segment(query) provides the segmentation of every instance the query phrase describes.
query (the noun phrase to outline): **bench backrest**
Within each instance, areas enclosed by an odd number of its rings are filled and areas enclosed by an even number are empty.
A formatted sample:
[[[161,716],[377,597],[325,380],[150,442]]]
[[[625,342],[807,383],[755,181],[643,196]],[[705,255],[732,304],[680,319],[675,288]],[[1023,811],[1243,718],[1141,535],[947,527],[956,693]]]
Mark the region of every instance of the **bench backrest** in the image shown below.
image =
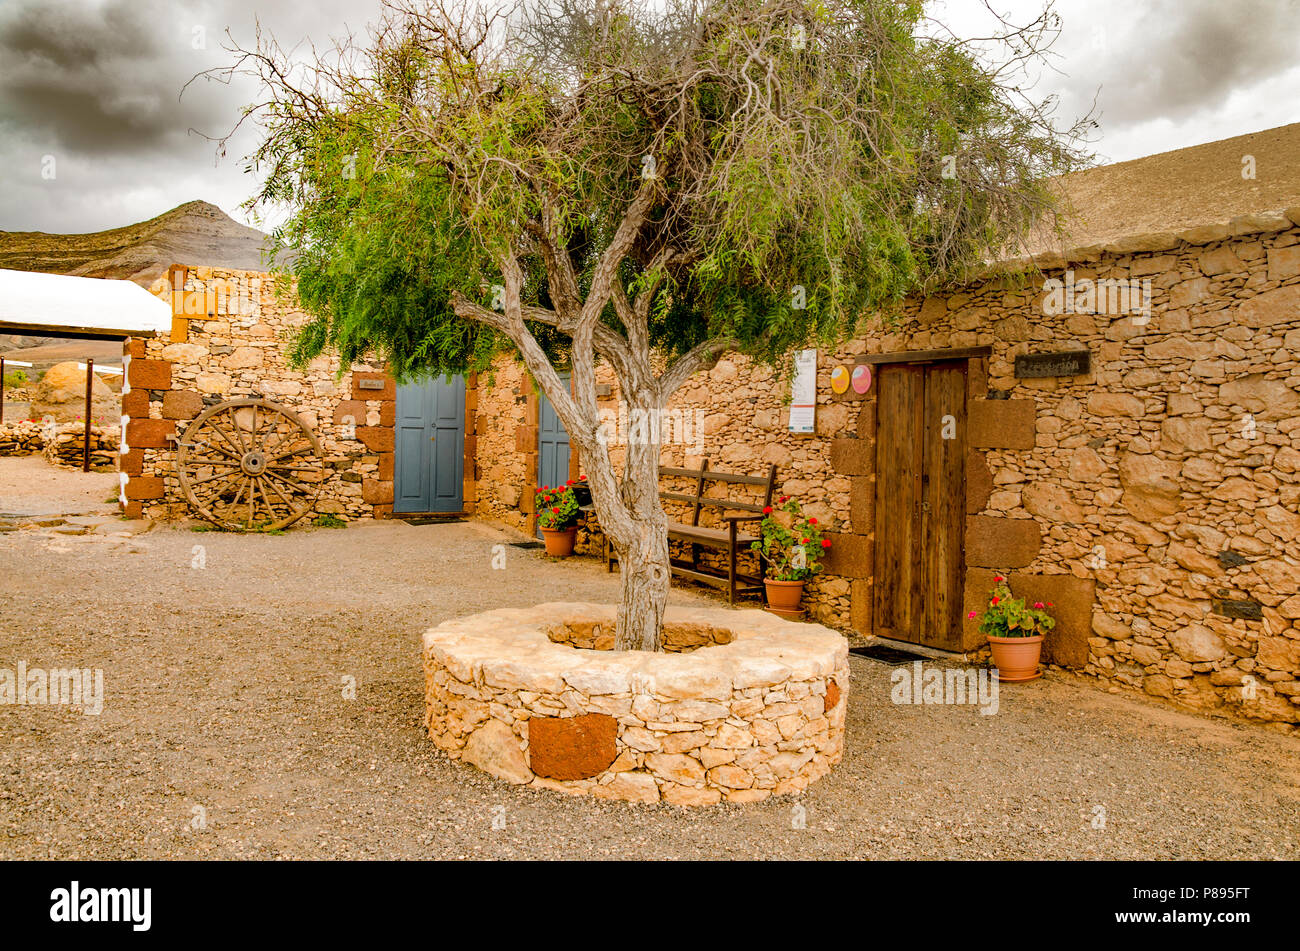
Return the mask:
[[[761,514],[764,508],[771,504],[777,472],[776,464],[771,464],[766,475],[756,476],[735,474],[709,470],[709,460],[705,458],[700,469],[690,469],[660,466],[659,476],[695,479],[695,489],[693,494],[665,491],[659,493],[661,500],[686,503],[692,507],[690,525],[698,526],[702,508],[707,507],[725,510],[751,512]],[[705,497],[704,492],[709,483],[756,486],[763,490],[763,500],[761,504],[724,498]]]

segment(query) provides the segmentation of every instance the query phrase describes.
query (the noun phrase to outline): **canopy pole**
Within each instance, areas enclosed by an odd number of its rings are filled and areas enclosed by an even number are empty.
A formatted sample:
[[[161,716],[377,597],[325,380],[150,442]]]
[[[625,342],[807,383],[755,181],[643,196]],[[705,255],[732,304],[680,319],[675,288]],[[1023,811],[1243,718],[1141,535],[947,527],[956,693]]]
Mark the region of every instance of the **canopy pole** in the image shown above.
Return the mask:
[[[92,425],[91,420],[93,375],[94,371],[94,363],[92,358],[87,358],[84,437],[83,444],[83,472],[90,472],[90,446]]]

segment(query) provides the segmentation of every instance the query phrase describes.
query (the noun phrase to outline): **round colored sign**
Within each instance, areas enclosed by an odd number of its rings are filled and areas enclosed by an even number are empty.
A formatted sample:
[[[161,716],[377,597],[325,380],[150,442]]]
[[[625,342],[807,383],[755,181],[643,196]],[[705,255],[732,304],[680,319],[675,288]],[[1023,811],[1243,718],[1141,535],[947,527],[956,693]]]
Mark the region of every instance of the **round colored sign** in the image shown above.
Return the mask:
[[[864,364],[856,366],[852,372],[851,380],[853,389],[858,395],[865,394],[869,389],[871,384],[872,378],[870,367]]]
[[[849,372],[844,366],[838,366],[831,372],[831,388],[835,394],[842,394],[846,392],[849,386]]]

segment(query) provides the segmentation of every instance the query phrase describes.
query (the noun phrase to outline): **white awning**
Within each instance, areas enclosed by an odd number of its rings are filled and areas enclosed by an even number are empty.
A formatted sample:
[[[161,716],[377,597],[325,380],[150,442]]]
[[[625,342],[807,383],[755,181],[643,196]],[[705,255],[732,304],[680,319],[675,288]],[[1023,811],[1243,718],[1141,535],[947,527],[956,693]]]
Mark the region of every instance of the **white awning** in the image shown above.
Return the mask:
[[[131,281],[92,278],[0,269],[0,329],[24,330],[38,334],[43,330],[120,336],[164,334],[170,331],[172,320],[171,309],[167,302]]]

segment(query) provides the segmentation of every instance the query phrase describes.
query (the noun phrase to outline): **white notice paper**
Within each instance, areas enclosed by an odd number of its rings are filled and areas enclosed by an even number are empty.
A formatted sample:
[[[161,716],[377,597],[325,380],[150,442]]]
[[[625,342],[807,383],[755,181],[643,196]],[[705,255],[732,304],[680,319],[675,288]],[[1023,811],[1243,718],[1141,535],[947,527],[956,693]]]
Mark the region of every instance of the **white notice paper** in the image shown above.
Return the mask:
[[[792,393],[789,420],[789,431],[793,433],[814,433],[815,426],[817,353],[816,349],[807,349],[798,352],[795,356],[795,371],[792,383]]]

